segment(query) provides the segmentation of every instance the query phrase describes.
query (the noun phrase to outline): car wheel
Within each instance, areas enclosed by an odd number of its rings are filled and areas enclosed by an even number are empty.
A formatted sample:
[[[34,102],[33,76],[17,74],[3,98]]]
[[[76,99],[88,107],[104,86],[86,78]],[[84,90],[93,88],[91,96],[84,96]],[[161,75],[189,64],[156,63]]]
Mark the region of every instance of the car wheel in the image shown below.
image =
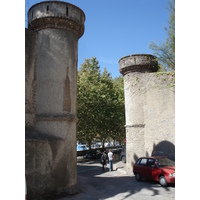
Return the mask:
[[[126,159],[124,155],[122,158],[122,162],[125,163],[126,161]]]
[[[165,187],[166,185],[167,187],[167,182],[164,176],[160,176],[159,179],[160,185]]]
[[[136,172],[135,177],[137,181],[141,181],[141,177],[138,172],[137,174]]]

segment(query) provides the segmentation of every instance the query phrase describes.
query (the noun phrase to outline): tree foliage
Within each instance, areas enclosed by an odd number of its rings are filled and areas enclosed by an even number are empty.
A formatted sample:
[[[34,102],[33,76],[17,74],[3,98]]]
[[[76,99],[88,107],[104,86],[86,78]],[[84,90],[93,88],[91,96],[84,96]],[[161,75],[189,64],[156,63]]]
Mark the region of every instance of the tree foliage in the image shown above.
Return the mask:
[[[121,77],[114,79],[112,78],[110,73],[108,73],[106,67],[101,74],[98,60],[95,57],[90,59],[86,59],[78,72],[78,92],[77,97],[78,103],[77,110],[78,116],[79,122],[78,120],[77,140],[82,141],[86,141],[90,145],[92,140],[99,140],[103,142],[110,138],[120,141],[124,139],[124,124],[125,118],[123,84],[123,78]]]
[[[169,17],[169,27],[164,29],[167,31],[168,38],[167,38],[165,43],[161,43],[158,45],[157,45],[153,42],[151,43],[149,47],[154,51],[154,53],[157,57],[159,62],[160,62],[162,70],[169,71],[169,70],[174,71],[175,69],[175,0],[169,0],[168,3],[170,16]]]
[[[86,140],[90,144],[94,137],[96,132],[94,124],[96,124],[96,117],[97,111],[95,108],[95,103],[97,100],[97,96],[98,90],[95,90],[98,88],[100,79],[100,68],[96,59],[97,58],[94,58],[90,59],[86,59],[84,63],[81,65],[81,69],[78,72],[78,78],[77,82],[78,87],[77,102],[78,102],[77,109],[78,117],[79,121],[78,122],[77,139],[81,141]]]

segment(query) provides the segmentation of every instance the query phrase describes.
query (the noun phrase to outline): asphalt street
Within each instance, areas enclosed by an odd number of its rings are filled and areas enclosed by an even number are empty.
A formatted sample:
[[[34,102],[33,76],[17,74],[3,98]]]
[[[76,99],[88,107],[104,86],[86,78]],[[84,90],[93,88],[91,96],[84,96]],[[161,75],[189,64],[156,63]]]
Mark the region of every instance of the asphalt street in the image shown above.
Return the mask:
[[[175,199],[175,186],[161,187],[159,183],[152,181],[147,181],[136,182],[134,174],[127,175],[125,168],[125,164],[120,161],[114,164],[114,170],[111,172],[108,171],[108,164],[106,170],[102,172],[102,167],[98,160],[93,160],[87,161],[79,159],[77,163],[78,185],[78,193],[75,195],[70,195],[66,197],[60,198],[57,200],[123,200],[130,200],[134,199],[141,200],[164,200]]]

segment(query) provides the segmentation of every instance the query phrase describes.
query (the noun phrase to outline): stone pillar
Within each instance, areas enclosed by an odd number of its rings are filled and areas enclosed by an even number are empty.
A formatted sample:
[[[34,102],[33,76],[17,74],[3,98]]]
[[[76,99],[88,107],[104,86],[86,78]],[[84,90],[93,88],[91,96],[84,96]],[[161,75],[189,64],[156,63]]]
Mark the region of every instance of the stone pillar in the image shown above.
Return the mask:
[[[124,84],[125,102],[126,132],[126,165],[127,171],[131,171],[133,163],[136,161],[138,157],[145,155],[145,123],[144,116],[145,94],[145,86],[143,81],[141,81],[145,75],[145,72],[156,72],[158,69],[158,65],[155,57],[151,55],[147,54],[137,54],[133,55],[124,57],[119,60],[119,69],[120,73],[124,76]]]
[[[77,104],[77,70],[78,48],[78,40],[82,35],[84,31],[84,26],[85,16],[82,10],[75,6],[68,3],[50,1],[52,2],[41,2],[31,7],[28,13],[28,28],[38,32],[38,46],[37,51],[36,74],[36,126],[38,131],[44,132],[64,138],[67,138],[67,129],[71,130],[71,126],[76,126]],[[74,130],[74,135],[77,133]],[[74,125],[71,125],[73,121]]]
[[[78,49],[78,39],[84,34],[84,27],[85,15],[83,11],[77,7],[68,3],[56,1],[46,1],[34,5],[29,9],[28,16],[28,28],[38,33],[37,37],[36,82],[36,93],[35,97],[36,111],[36,131],[47,139],[41,141],[34,145],[34,152],[32,156],[27,157],[27,160],[31,160],[34,156],[39,158],[30,161],[35,163],[36,168],[32,170],[30,181],[35,188],[34,192],[43,195],[44,193],[53,194],[59,194],[63,192],[75,193],[77,181],[76,162],[76,137],[77,115],[77,71]],[[27,146],[28,152],[33,147]],[[42,188],[37,188],[38,182]],[[37,172],[37,177],[33,174]],[[31,171],[29,168],[27,171]]]

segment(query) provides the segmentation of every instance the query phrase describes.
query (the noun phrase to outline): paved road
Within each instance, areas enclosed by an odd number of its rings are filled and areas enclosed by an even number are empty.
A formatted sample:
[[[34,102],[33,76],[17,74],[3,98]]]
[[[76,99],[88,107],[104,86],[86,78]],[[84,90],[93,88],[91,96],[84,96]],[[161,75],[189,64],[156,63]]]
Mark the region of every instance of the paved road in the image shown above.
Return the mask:
[[[111,172],[108,171],[108,168],[104,173],[99,162],[100,161],[92,161],[88,162],[77,162],[78,184],[78,194],[58,199],[61,200],[123,200],[130,200],[134,199],[141,200],[164,200],[175,199],[175,186],[165,187],[161,187],[158,183],[150,181],[146,181],[138,182],[135,179],[134,175],[126,175],[125,169],[125,165],[121,161],[116,163],[113,168],[117,167],[118,169]]]

